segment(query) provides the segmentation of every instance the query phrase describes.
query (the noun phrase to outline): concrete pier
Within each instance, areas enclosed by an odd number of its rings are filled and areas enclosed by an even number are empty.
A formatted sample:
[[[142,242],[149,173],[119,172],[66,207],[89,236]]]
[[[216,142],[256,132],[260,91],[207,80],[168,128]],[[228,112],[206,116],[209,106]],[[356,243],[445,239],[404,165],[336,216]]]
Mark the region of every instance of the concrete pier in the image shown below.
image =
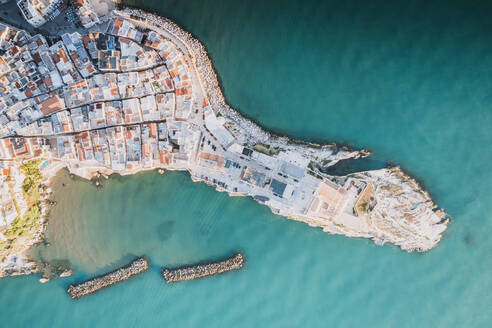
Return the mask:
[[[108,273],[88,280],[79,284],[69,286],[67,291],[73,299],[93,293],[103,288],[125,280],[131,277],[139,274],[147,270],[149,267],[148,261],[143,257],[133,260],[130,264]]]
[[[190,280],[212,275],[218,274],[232,270],[239,269],[243,266],[244,262],[243,257],[241,253],[237,253],[237,254],[229,258],[215,262],[208,263],[204,264],[199,264],[172,269],[163,268],[162,274],[165,279],[167,283],[183,281],[184,280]]]

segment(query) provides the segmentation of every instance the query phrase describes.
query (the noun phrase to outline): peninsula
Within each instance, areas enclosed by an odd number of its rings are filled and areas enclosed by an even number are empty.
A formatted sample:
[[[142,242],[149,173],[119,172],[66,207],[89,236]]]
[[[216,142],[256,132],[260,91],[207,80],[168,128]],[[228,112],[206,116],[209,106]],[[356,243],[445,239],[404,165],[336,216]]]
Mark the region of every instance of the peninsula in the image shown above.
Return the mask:
[[[49,201],[49,179],[64,167],[77,176],[90,179],[96,175],[131,174],[146,170],[187,170],[194,181],[201,181],[233,196],[250,196],[279,215],[317,227],[328,233],[367,238],[381,245],[387,242],[400,246],[405,251],[427,251],[438,244],[449,220],[417,182],[397,167],[355,173],[344,176],[332,176],[325,173],[327,168],[343,160],[363,158],[370,154],[364,150],[353,150],[333,144],[317,145],[274,135],[244,117],[226,103],[210,60],[203,45],[190,34],[169,20],[137,9],[119,8],[100,15],[89,0],[79,0],[67,9],[55,6],[45,9],[52,18],[66,9],[75,22],[71,29],[53,29],[51,33],[42,29],[19,28],[11,23],[0,23],[0,276],[36,272],[36,265],[27,258],[26,251],[33,243],[42,240]],[[19,0],[25,20],[37,27],[45,23],[32,17],[31,0]]]

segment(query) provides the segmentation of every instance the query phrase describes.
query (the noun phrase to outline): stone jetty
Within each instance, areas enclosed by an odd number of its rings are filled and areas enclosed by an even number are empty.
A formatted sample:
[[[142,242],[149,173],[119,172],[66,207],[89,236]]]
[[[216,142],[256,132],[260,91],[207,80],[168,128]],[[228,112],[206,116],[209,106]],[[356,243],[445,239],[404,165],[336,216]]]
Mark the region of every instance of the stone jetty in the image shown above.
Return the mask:
[[[212,275],[218,274],[232,270],[239,269],[243,266],[244,262],[243,257],[241,253],[237,253],[237,254],[229,258],[214,262],[203,264],[199,264],[172,269],[164,268],[162,274],[165,279],[167,283],[183,281],[184,280],[190,280]]]
[[[88,280],[79,284],[69,286],[67,291],[73,299],[93,293],[103,288],[125,280],[146,271],[149,267],[148,261],[143,257],[133,260],[130,264],[108,273]]]

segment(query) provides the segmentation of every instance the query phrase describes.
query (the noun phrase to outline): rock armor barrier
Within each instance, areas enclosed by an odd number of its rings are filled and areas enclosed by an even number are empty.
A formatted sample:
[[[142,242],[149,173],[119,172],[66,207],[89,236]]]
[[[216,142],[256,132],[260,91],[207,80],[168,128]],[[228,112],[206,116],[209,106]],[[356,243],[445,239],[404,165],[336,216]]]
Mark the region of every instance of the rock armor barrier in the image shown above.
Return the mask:
[[[74,299],[93,293],[103,288],[128,279],[145,271],[150,267],[146,258],[141,257],[132,261],[130,264],[108,273],[88,280],[79,284],[70,285],[67,290],[70,296]]]
[[[223,273],[228,271],[235,270],[242,268],[244,261],[243,257],[241,253],[237,253],[237,254],[229,258],[214,262],[203,264],[199,264],[172,269],[163,268],[162,274],[167,283],[176,282],[195,279],[217,274]]]
[[[326,157],[338,152],[340,159],[353,157],[356,158],[369,156],[370,152],[364,149],[354,151],[338,147],[336,143],[322,145],[315,143],[292,139],[285,136],[279,136],[271,133],[260,126],[255,122],[246,118],[237,111],[228,105],[224,97],[216,72],[203,44],[190,33],[184,30],[170,19],[137,9],[132,8],[123,7],[118,13],[127,15],[134,19],[142,21],[151,26],[155,30],[164,29],[185,45],[191,56],[190,63],[194,64],[199,75],[201,82],[206,89],[207,97],[214,110],[225,117],[229,120],[228,128],[234,131],[236,138],[242,143],[246,143],[251,147],[258,143],[264,143],[268,144],[272,147],[281,147],[288,148],[293,147],[298,151],[307,156],[311,156]]]

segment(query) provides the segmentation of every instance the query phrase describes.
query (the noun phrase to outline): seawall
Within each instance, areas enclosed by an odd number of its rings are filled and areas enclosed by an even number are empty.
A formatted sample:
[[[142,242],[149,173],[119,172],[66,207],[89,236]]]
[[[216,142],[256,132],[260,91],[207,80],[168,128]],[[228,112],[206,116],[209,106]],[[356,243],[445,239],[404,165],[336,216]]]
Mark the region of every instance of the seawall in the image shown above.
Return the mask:
[[[160,16],[154,13],[147,12],[140,9],[123,6],[120,10],[114,11],[118,15],[123,15],[144,22],[155,30],[165,30],[177,40],[183,44],[190,56],[190,63],[197,72],[201,86],[204,90],[211,105],[215,112],[219,113],[228,119],[227,128],[231,130],[240,143],[245,143],[252,147],[258,143],[264,143],[274,147],[281,147],[287,149],[294,149],[306,156],[322,159],[332,157],[334,153],[338,153],[337,159],[366,157],[370,155],[369,151],[364,149],[356,150],[349,149],[346,145],[338,144],[334,142],[322,144],[294,139],[287,136],[277,135],[261,127],[259,123],[241,113],[227,104],[216,72],[203,44],[189,32],[183,29],[171,20]]]

